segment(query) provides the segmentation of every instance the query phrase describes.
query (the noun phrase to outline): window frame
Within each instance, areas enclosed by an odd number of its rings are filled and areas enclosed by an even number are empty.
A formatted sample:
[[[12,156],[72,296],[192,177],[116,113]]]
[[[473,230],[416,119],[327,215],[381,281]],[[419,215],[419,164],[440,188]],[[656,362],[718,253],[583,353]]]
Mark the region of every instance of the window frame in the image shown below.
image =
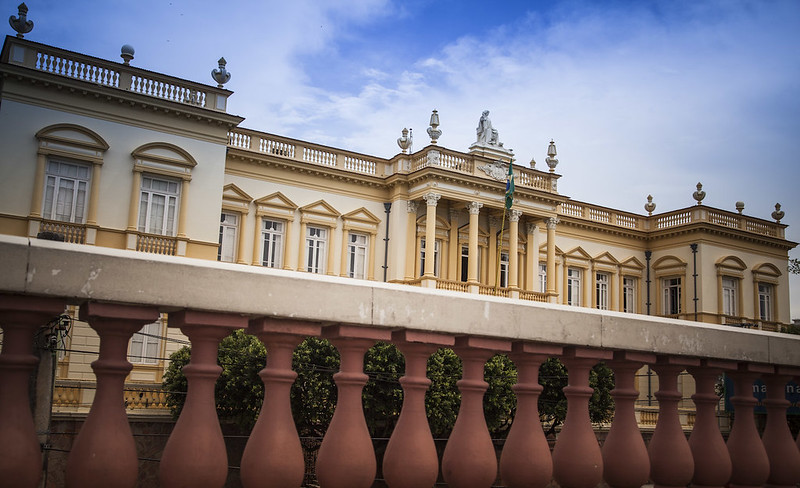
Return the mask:
[[[261,266],[278,269],[282,268],[285,257],[285,252],[286,230],[288,226],[285,220],[265,216],[260,217],[260,228],[259,232],[260,238],[260,258],[259,262]],[[266,245],[267,241],[267,236],[277,237],[277,245],[271,248],[273,256],[275,253],[278,257],[272,256],[275,262],[271,263],[265,262],[265,257],[268,250]],[[278,230],[267,228],[267,223],[276,224],[282,228]],[[269,240],[270,244],[275,244],[275,238]]]
[[[683,312],[683,283],[682,276],[673,275],[661,278],[662,315],[668,316],[679,315]]]
[[[622,311],[626,313],[637,313],[638,308],[637,305],[637,293],[639,278],[632,276],[622,276],[622,286],[623,290],[622,295]]]
[[[434,248],[434,277],[440,277],[441,265],[441,256],[442,240],[436,237]],[[426,244],[426,239],[424,236],[419,238],[419,266],[420,264],[419,276],[424,276],[425,260],[426,252],[425,248]]]
[[[239,234],[239,230],[241,223],[242,217],[240,213],[227,211],[224,208],[221,212],[219,244],[217,256],[217,260],[221,262],[236,262],[237,258],[237,253]],[[229,238],[231,249],[227,249],[225,241],[226,234]],[[229,253],[231,259],[223,259],[223,254],[226,249]],[[227,217],[233,217],[236,221],[233,223],[226,222]],[[232,231],[232,237],[230,236],[231,232],[225,231]]]
[[[91,189],[93,168],[90,163],[74,161],[63,158],[48,157],[46,163],[44,182],[42,208],[42,217],[47,220],[77,224],[86,224]],[[73,182],[74,186],[71,190],[71,203],[69,207],[69,216],[66,220],[58,215],[59,202],[62,188],[60,184],[65,181]],[[69,166],[85,170],[87,176],[83,177],[77,174],[73,176],[51,171],[52,165],[58,165],[59,169],[64,166]],[[81,190],[83,203],[81,207],[80,215],[78,215],[78,205],[79,197]],[[52,181],[52,192],[48,206],[48,196],[51,179]],[[79,188],[83,183],[83,190]]]
[[[129,342],[128,353],[129,362],[135,365],[153,366],[159,364],[161,360],[161,348],[163,344],[163,324],[160,319],[156,321],[145,325],[139,330],[132,335]],[[138,354],[134,349],[139,348]]]
[[[347,236],[348,241],[347,246],[347,276],[356,279],[367,279],[369,270],[370,242],[371,240],[370,235],[362,232],[348,231]],[[361,262],[361,272],[358,276],[356,263]],[[363,238],[363,243],[354,242],[352,238]],[[362,250],[361,256],[357,251]]]
[[[314,224],[306,226],[305,241],[305,251],[306,249],[304,268],[307,272],[315,274],[326,274],[329,243],[329,236],[331,228]],[[319,235],[312,235],[316,232]]]
[[[568,266],[566,271],[565,292],[565,304],[573,306],[581,306],[582,302],[582,280],[584,269],[582,268],[572,266]]]
[[[181,195],[182,183],[179,179],[158,174],[142,173],[139,194],[139,203],[137,223],[137,230],[141,233],[170,237],[177,237],[180,217]],[[152,221],[153,217],[154,196],[164,197],[164,212],[160,229],[155,229]],[[167,183],[168,191],[152,187],[145,189],[145,181]],[[169,192],[169,185],[175,185],[175,192]],[[169,217],[170,207],[172,215]]]
[[[611,274],[604,272],[595,272],[595,308],[602,310],[609,310],[610,304],[610,292]]]

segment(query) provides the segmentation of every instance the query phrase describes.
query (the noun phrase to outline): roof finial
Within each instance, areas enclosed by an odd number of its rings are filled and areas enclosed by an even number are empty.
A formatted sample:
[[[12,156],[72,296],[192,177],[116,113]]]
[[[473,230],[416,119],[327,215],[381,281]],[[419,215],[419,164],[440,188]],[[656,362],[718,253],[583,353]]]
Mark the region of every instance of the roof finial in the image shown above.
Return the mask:
[[[129,65],[130,61],[134,59],[135,49],[130,44],[126,44],[121,47],[121,52],[120,57],[122,58],[125,65]]]
[[[435,108],[432,112],[430,120],[430,126],[427,131],[431,139],[431,144],[437,144],[438,138],[442,136],[442,131],[438,127],[440,124],[438,112]]]
[[[551,139],[548,148],[547,152],[548,156],[545,161],[550,169],[550,172],[554,172],[556,167],[560,161],[556,158],[557,152],[555,143],[553,139]]]
[[[28,8],[24,2],[18,6],[18,17],[10,16],[9,23],[13,29],[17,32],[16,38],[22,38],[33,29],[34,23],[27,19]]]
[[[702,201],[705,197],[706,196],[706,192],[702,190],[702,183],[698,182],[696,186],[696,191],[692,194],[693,198],[697,201],[697,205],[702,205]]]
[[[653,201],[653,196],[648,194],[647,198],[647,202],[644,206],[644,208],[648,213],[649,216],[651,216],[656,207],[656,205]]]
[[[221,57],[218,61],[218,68],[214,69],[211,73],[213,79],[218,83],[217,88],[223,88],[223,85],[229,81],[232,75],[226,70],[226,65],[227,63],[224,57]]]
[[[776,223],[780,223],[780,221],[785,215],[785,211],[784,213],[781,209],[781,204],[776,202],[775,207],[775,211],[773,211],[771,215],[776,221]]]

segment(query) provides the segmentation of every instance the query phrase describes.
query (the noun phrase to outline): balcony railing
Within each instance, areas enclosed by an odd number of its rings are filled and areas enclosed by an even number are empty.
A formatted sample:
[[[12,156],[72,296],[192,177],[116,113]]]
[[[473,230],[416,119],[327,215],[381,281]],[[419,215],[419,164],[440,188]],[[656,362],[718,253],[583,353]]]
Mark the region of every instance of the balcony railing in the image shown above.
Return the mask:
[[[151,234],[139,233],[137,237],[136,246],[136,250],[140,252],[174,256],[177,250],[177,238],[175,237]]]
[[[174,102],[225,112],[227,99],[231,92],[227,90],[164,75],[121,63],[117,63],[21,39],[8,37],[6,42],[1,61],[9,64],[28,68],[44,73],[110,88],[118,89]]]
[[[44,220],[40,224],[39,233],[48,233],[63,237],[64,242],[83,244],[86,242],[86,226],[83,224],[77,224],[65,222]]]
[[[628,229],[644,231],[659,231],[698,223],[702,223],[735,229],[758,235],[777,238],[784,238],[784,225],[732,212],[701,206],[696,206],[688,208],[651,216],[644,216],[597,206],[591,204],[574,201],[563,202],[559,207],[559,214],[565,216]]]
[[[800,479],[800,451],[787,426],[785,390],[789,380],[800,375],[800,337],[666,319],[339,278],[236,265],[1,236],[0,253],[6,266],[0,278],[0,322],[4,332],[0,364],[0,446],[14,446],[3,450],[0,477],[9,486],[37,486],[43,461],[29,406],[28,380],[36,361],[29,346],[40,325],[63,311],[66,303],[81,303],[81,317],[99,334],[99,358],[92,364],[98,383],[90,413],[71,446],[66,468],[67,486],[135,486],[137,478],[137,450],[126,418],[124,377],[128,374],[127,347],[131,335],[169,310],[169,326],[179,328],[192,342],[191,362],[185,369],[189,394],[159,462],[161,486],[223,486],[228,472],[228,458],[214,407],[214,383],[218,375],[217,344],[235,328],[246,328],[266,345],[269,361],[260,375],[265,385],[265,400],[241,460],[240,473],[244,486],[300,486],[304,473],[303,451],[289,410],[293,348],[307,335],[329,338],[341,355],[337,406],[316,458],[316,474],[321,486],[371,487],[376,473],[376,457],[361,407],[364,353],[377,341],[393,341],[405,356],[404,405],[383,457],[383,475],[389,486],[432,486],[440,470],[448,487],[490,487],[499,474],[505,487],[546,486],[552,479],[562,487],[639,486],[648,482],[673,487],[690,485],[795,486]],[[439,347],[452,347],[462,360],[461,403],[440,464],[425,416],[426,364],[429,355]],[[499,460],[483,416],[484,362],[497,353],[507,353],[517,366],[516,414]],[[538,368],[547,357],[559,357],[568,370],[566,421],[551,452],[538,416]],[[603,360],[615,371],[615,417],[601,448],[587,412],[590,368]],[[658,411],[648,448],[636,426],[634,373],[646,363],[658,374]],[[717,425],[715,384],[722,371],[733,379],[735,416],[727,448]],[[678,378],[686,370],[696,379],[696,419],[682,422]],[[761,438],[755,426],[753,384],[760,377],[766,386],[767,429]],[[681,424],[694,426],[689,444]]]

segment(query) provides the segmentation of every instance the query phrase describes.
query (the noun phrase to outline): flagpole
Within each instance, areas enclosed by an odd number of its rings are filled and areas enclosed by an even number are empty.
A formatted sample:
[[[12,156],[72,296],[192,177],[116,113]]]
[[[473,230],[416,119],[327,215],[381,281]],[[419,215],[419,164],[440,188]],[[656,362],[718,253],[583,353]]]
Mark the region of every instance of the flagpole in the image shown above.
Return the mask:
[[[496,260],[496,280],[495,285],[494,294],[496,297],[499,289],[500,281],[500,269],[501,253],[503,241],[504,226],[506,215],[506,207],[504,204],[504,209],[501,224],[501,228],[497,245]]]

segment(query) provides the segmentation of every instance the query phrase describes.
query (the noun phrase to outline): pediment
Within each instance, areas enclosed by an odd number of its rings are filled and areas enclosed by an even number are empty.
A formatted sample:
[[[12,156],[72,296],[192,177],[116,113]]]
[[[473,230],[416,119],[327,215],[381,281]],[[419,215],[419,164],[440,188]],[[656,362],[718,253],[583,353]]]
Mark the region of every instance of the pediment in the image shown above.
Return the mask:
[[[764,263],[754,267],[753,270],[754,275],[776,278],[782,276],[781,270],[776,266],[770,263]]]
[[[306,214],[313,214],[318,216],[333,217],[339,217],[341,214],[333,207],[329,204],[323,200],[319,200],[315,202],[307,205],[300,208],[301,213]]]
[[[237,186],[231,183],[224,186],[223,189],[223,200],[229,200],[239,202],[244,202],[248,203],[252,201],[252,197],[251,197]]]
[[[615,258],[608,252],[605,252],[593,258],[593,262],[600,263],[616,265],[620,262]]]
[[[294,210],[298,208],[296,204],[280,192],[275,192],[275,193],[265,196],[255,201],[258,206]]]
[[[685,268],[687,264],[686,262],[674,256],[664,256],[656,260],[653,264],[653,269],[681,268]]]
[[[730,269],[738,271],[744,271],[747,267],[745,263],[739,258],[735,256],[726,256],[721,258],[715,263],[718,268]]]
[[[47,142],[79,147],[101,151],[106,151],[109,147],[108,143],[100,136],[90,129],[80,126],[72,124],[55,124],[42,129],[36,133],[36,137],[42,144],[46,144]]]
[[[346,214],[342,215],[342,219],[346,221],[354,221],[368,224],[377,225],[382,221],[364,207],[359,208]]]
[[[582,247],[578,246],[565,254],[565,257],[575,259],[591,260],[592,259],[589,253],[585,251]]]
[[[159,142],[142,145],[138,147],[131,153],[137,161],[145,161],[187,168],[194,168],[197,164],[196,160],[185,150],[174,144]]]
[[[645,268],[645,265],[637,258],[632,256],[620,263],[621,266],[634,269],[641,270]]]

